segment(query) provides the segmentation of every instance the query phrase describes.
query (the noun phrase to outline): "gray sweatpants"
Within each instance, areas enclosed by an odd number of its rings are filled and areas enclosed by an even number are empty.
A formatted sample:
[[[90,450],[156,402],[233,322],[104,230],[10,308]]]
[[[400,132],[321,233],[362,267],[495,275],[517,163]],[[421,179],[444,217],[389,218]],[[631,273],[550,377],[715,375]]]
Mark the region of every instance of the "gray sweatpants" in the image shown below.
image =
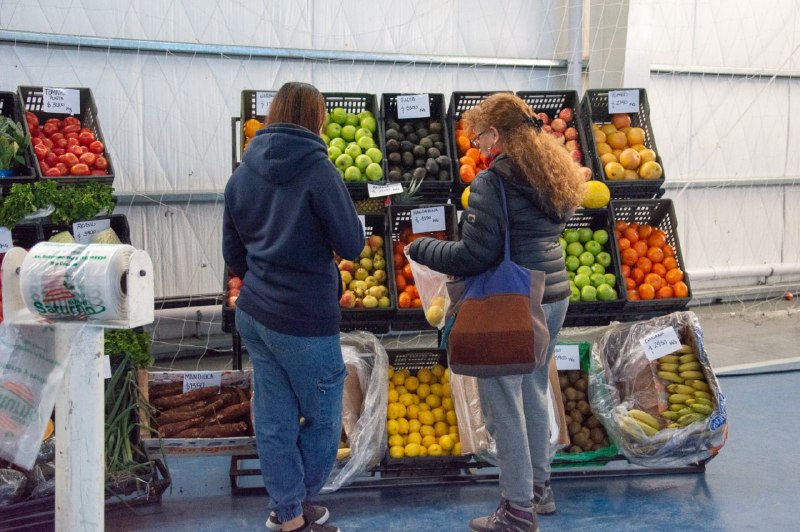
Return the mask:
[[[551,340],[548,350],[546,364],[530,374],[477,379],[479,395],[488,430],[495,440],[500,470],[500,482],[501,496],[523,507],[530,506],[533,495],[533,484],[545,484],[550,477],[550,460],[549,441],[550,437],[547,393],[549,368],[558,335],[564,320],[568,304],[568,298],[557,302],[543,305]]]

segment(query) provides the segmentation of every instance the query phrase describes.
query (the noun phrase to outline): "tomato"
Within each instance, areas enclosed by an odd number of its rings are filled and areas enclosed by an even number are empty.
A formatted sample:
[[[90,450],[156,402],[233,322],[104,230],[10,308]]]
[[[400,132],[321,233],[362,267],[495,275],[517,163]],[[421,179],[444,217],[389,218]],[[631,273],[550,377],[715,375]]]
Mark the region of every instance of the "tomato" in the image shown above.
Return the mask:
[[[70,153],[74,154],[79,157],[83,154],[83,150],[81,146],[77,144],[73,144],[75,145],[72,145],[67,148],[67,152]]]
[[[60,162],[54,167],[59,170],[59,175],[64,176],[68,175],[69,171],[69,169],[64,163]]]
[[[78,156],[73,153],[66,153],[60,157],[60,161],[68,167],[66,168],[71,168],[79,163]]]
[[[104,170],[107,168],[108,164],[107,159],[103,156],[98,156],[95,161],[94,166],[99,170]]]
[[[49,151],[47,147],[43,144],[36,144],[33,149],[36,157],[41,162],[47,155]]]
[[[69,133],[79,133],[81,129],[80,125],[78,124],[70,124],[62,128],[61,132],[65,135]],[[72,117],[67,117],[70,118]]]
[[[406,264],[402,269],[402,273],[404,277],[408,280],[413,280],[413,275],[410,264]]]
[[[97,157],[96,155],[90,152],[86,152],[79,156],[79,161],[85,164],[90,167],[93,167]]]
[[[80,144],[77,138],[68,138],[67,141],[67,147],[76,146],[80,145]]]
[[[58,132],[58,127],[57,125],[50,122],[48,122],[43,126],[42,130],[45,135],[49,137],[53,134]]]
[[[79,129],[81,124],[80,119],[74,116],[68,116],[63,120],[63,124],[66,126],[71,125],[77,125]]]
[[[44,142],[42,138],[38,137],[32,137],[31,139],[31,143],[33,146],[40,145],[44,145]]]
[[[64,149],[66,150],[68,146],[68,140],[64,138],[60,138],[53,141],[55,147]]]
[[[88,146],[95,140],[94,134],[90,131],[82,130],[78,135],[78,140],[81,145]]]
[[[41,135],[41,134],[40,130],[38,126],[34,126],[32,127],[30,123],[28,123],[28,127],[30,131],[32,137],[37,137]]]
[[[82,176],[89,175],[89,168],[86,164],[82,163],[74,164],[70,169],[70,174],[76,176]]]
[[[63,176],[61,172],[58,168],[54,167],[53,168],[49,168],[44,174],[45,176],[50,177],[58,177]]]
[[[45,162],[51,167],[55,166],[59,161],[58,160],[58,155],[48,150],[48,152],[44,159],[44,163]]]
[[[54,148],[54,144],[52,140],[48,138],[42,138],[42,143],[50,149]]]
[[[33,127],[38,127],[39,123],[39,118],[33,112],[27,111],[25,113],[25,118],[28,123],[33,125]]]
[[[70,138],[75,139],[77,140],[78,136],[78,133],[76,132],[69,132],[64,135],[65,138],[70,139]]]
[[[40,170],[43,175],[46,175],[47,171],[50,169],[50,165],[49,165],[44,161],[39,161]]]
[[[57,155],[60,156],[66,153],[66,149],[64,148],[53,147],[51,151]]]
[[[104,145],[101,141],[95,140],[89,146],[89,150],[94,153],[99,155],[103,153],[104,151]]]

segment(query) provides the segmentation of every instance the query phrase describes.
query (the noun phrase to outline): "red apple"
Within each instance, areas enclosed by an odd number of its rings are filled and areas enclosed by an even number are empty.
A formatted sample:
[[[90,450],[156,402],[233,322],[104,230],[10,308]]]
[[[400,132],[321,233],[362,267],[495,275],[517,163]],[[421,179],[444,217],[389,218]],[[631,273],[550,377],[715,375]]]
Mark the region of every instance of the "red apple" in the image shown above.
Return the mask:
[[[585,166],[581,168],[581,171],[583,175],[585,181],[591,181],[592,179],[592,170],[589,168]]]
[[[582,153],[581,151],[576,149],[577,150],[573,150],[570,152],[570,156],[577,162],[581,162],[582,158]]]
[[[551,118],[546,113],[542,112],[541,112],[536,115],[536,116],[543,121],[544,125],[549,125],[551,122]]]
[[[577,140],[567,140],[565,144],[565,148],[569,151],[575,150],[580,148],[579,144]],[[565,138],[567,138],[566,136],[565,134]]]
[[[570,122],[572,121],[574,117],[574,113],[572,108],[565,108],[560,112],[558,117],[562,120],[566,122]]]
[[[234,276],[229,279],[227,283],[227,287],[230,289],[237,288],[235,289],[240,289],[242,285],[242,280],[238,277]]]
[[[567,140],[576,140],[578,137],[578,132],[575,128],[569,127],[564,132],[565,136]]]
[[[550,124],[553,130],[554,131],[563,133],[567,128],[567,123],[562,119],[558,118],[553,120]]]
[[[542,128],[543,131],[550,133],[552,133],[552,129],[550,125],[544,125]]]
[[[341,296],[339,304],[343,308],[354,308],[356,300],[354,295],[351,291],[347,291]]]
[[[558,143],[563,146],[565,142],[565,139],[563,133],[555,131],[552,134],[553,138],[555,138]]]

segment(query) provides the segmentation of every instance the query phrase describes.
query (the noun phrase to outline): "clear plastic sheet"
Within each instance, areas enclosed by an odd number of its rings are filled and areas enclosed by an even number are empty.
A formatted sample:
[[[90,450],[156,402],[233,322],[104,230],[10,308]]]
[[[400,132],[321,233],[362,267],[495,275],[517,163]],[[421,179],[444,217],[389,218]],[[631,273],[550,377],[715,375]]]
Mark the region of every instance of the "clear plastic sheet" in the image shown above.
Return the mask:
[[[453,279],[450,276],[433,270],[426,266],[412,260],[406,251],[406,257],[411,267],[416,287],[427,319],[442,317],[430,324],[440,329],[444,327],[446,321],[445,319],[451,304],[450,296],[448,292],[447,283]],[[431,311],[431,306],[439,306],[440,310]]]
[[[19,471],[12,469],[0,468],[0,507],[7,506],[19,502],[22,498],[26,489],[27,483],[27,478],[25,474]]]
[[[714,456],[725,443],[727,436],[726,402],[704,349],[702,329],[696,315],[689,311],[674,313],[642,322],[613,324],[593,347],[589,376],[589,395],[593,413],[599,418],[622,455],[635,464],[650,467],[679,467],[696,463]],[[636,423],[626,423],[630,409],[640,410],[657,416],[668,408],[668,390],[656,375],[657,363],[649,361],[639,340],[650,334],[663,330],[672,326],[682,343],[691,347],[701,365],[713,402],[713,411],[708,417],[680,428],[667,428],[663,419],[660,431],[649,436]]]
[[[335,491],[348,484],[358,476],[380,461],[387,447],[386,423],[386,407],[388,400],[388,356],[379,339],[373,334],[362,331],[341,334],[341,342],[344,361],[348,368],[356,370],[363,397],[363,403],[358,414],[347,407],[343,408],[343,423],[346,427],[356,416],[358,420],[353,423],[348,438],[351,450],[349,458],[338,460],[322,491],[324,493]]]

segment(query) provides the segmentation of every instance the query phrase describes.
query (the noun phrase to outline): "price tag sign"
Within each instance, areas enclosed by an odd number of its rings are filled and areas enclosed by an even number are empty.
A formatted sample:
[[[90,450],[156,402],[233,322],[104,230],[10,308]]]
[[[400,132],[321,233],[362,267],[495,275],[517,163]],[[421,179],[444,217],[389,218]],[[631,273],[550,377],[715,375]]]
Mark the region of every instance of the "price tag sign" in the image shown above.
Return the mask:
[[[260,117],[265,116],[268,112],[272,102],[274,98],[275,92],[256,92],[256,115]]]
[[[444,206],[423,208],[411,210],[412,233],[418,233],[438,231],[444,231],[446,227],[444,211]]]
[[[579,345],[561,345],[557,344],[555,348],[554,354],[557,370],[561,371],[574,370],[580,370],[580,364]]]
[[[98,233],[110,227],[110,219],[103,219],[99,220],[94,220],[77,222],[73,223],[73,235],[77,243],[82,244],[89,244],[94,236]]]
[[[639,113],[639,91],[635,89],[633,90],[627,90],[609,91],[608,95],[609,105],[608,110],[609,114],[622,113]]]
[[[430,99],[428,94],[418,94],[414,95],[397,95],[397,102],[398,119],[423,118],[430,117]]]
[[[13,247],[13,243],[11,231],[6,227],[0,225],[0,253],[5,253]]]
[[[43,90],[43,112],[76,115],[80,113],[80,91],[76,89],[50,88],[45,87]]]
[[[641,339],[640,342],[644,349],[647,358],[652,361],[674,352],[681,348],[681,344],[674,328],[670,326],[662,330],[650,334]]]
[[[108,356],[104,356],[103,359],[104,359],[103,364],[103,375],[104,379],[109,379],[112,375],[110,361],[110,357]]]
[[[365,239],[366,237],[366,220],[365,215],[358,215],[358,217],[361,223],[362,229],[362,233]]]
[[[383,184],[385,185],[367,183],[368,194],[370,198],[387,196],[403,192],[403,188],[401,183],[395,183]]]
[[[219,388],[221,384],[221,371],[197,371],[195,372],[184,372],[183,377],[183,393],[193,390],[208,387],[214,387]]]

